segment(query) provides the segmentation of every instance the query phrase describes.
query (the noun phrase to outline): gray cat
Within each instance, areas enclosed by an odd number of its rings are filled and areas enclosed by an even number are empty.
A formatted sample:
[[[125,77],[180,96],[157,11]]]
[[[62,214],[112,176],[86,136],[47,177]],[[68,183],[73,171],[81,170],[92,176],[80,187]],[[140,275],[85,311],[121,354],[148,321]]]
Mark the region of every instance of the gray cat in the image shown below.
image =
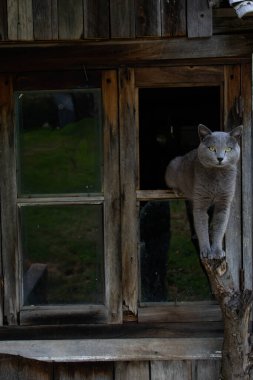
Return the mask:
[[[239,141],[242,131],[242,126],[236,127],[230,133],[222,132],[213,132],[201,123],[198,127],[200,142],[199,147],[183,156],[177,157],[171,161],[167,167],[165,175],[165,180],[168,187],[179,190],[184,193],[185,197],[192,201],[194,222],[196,233],[198,238],[201,258],[222,258],[225,254],[222,248],[223,239],[226,229],[228,221],[231,203],[234,195],[236,181],[237,165],[240,155],[240,150]],[[212,225],[212,231],[209,235],[209,221],[208,210],[213,206]]]

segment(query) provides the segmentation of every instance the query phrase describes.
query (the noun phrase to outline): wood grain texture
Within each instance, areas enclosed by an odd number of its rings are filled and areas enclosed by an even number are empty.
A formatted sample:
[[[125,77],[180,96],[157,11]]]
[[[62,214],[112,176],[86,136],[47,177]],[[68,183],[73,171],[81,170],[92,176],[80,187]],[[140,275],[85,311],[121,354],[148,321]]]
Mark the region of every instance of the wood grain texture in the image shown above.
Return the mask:
[[[59,39],[67,40],[83,39],[83,0],[75,0],[75,2],[71,2],[68,0],[58,0],[58,12],[59,34]]]
[[[119,157],[119,141],[118,118],[118,84],[116,71],[111,70],[104,72],[102,79],[103,113],[104,115],[104,192],[105,196],[104,211],[105,241],[105,274],[106,300],[108,311],[108,322],[113,323],[118,323],[122,322],[122,303],[121,280],[121,266],[120,243],[120,202]]]
[[[208,37],[212,36],[212,8],[208,6],[208,1],[198,0],[187,1],[187,33],[189,38]]]
[[[21,0],[23,1],[18,1],[18,39],[21,40],[32,40],[34,39],[33,34],[33,17],[32,0]]]
[[[0,380],[30,380],[34,379],[41,380],[53,380],[53,366],[48,363],[43,363],[33,360],[26,359],[19,357],[12,356],[6,355],[0,355]]]
[[[2,0],[0,3],[0,41],[7,40],[8,33],[7,16],[7,0]]]
[[[135,38],[135,0],[110,0],[110,18],[111,38]]]
[[[135,361],[137,362],[116,362],[115,365],[115,380],[133,380],[137,379],[146,380],[150,380],[149,368],[149,364],[146,360],[145,362],[139,361]]]
[[[58,39],[58,25],[57,4],[57,0],[47,0],[43,1],[37,0],[33,0],[33,11],[34,33],[34,40],[53,40]]]
[[[122,275],[123,291],[123,304],[127,310],[137,316],[138,284],[138,264],[137,241],[137,221],[136,198],[136,131],[135,125],[136,121],[135,116],[135,94],[134,69],[121,69],[119,75],[120,127],[120,160],[121,192],[121,232],[123,237],[121,246],[122,258],[122,265],[123,271]]]
[[[1,212],[2,234],[2,258],[3,268],[4,290],[4,312],[9,325],[17,323],[18,302],[17,298],[18,292],[18,267],[17,263],[18,259],[17,248],[17,235],[16,194],[16,176],[15,153],[14,128],[12,117],[13,106],[12,78],[1,74],[0,79],[0,153],[1,151],[0,159],[1,163],[0,167],[1,173]]]
[[[239,275],[242,263],[242,254],[241,217],[241,163],[239,163],[238,166],[236,189],[235,195],[231,206],[230,215],[225,237],[226,249],[226,259],[233,277],[234,283],[237,289],[239,289],[240,283]],[[240,88],[241,72],[239,64],[232,66],[225,66],[224,104],[224,122],[225,130],[229,131],[233,128],[241,124],[241,117],[238,112],[238,101],[240,97]]]
[[[192,65],[192,60],[197,59],[203,64],[210,65],[210,59],[212,59],[212,63],[222,63],[249,62],[253,49],[253,34],[242,35],[214,36],[209,39],[199,39],[174,38],[165,40],[143,41],[112,41],[103,43],[99,42],[95,43],[73,44],[62,43],[30,45],[27,44],[6,46],[0,44],[0,50],[1,56],[0,67],[1,71],[8,72],[13,71],[17,72],[33,70],[51,70],[54,68],[72,68],[78,65],[86,65],[86,67],[118,67],[121,65],[150,64],[154,63],[167,64],[185,64]]]
[[[252,289],[252,212],[252,138],[252,117],[251,119],[252,111],[252,73],[250,64],[242,65],[242,87],[241,87],[243,103],[243,135],[241,143],[242,151],[242,228],[242,243],[243,257],[244,279],[244,285],[246,289]]]
[[[191,378],[191,363],[188,361],[183,360],[179,361],[175,360],[170,360],[172,361],[152,361],[151,364],[151,379],[154,380],[173,380],[177,379],[184,380],[190,380]]]
[[[114,339],[77,339],[73,340],[69,339],[49,340],[22,340],[4,341],[0,342],[0,354],[6,354],[17,355],[28,358],[50,362],[54,361],[59,362],[102,361],[135,361],[158,360],[192,360],[220,358],[223,339],[218,337],[214,338],[153,338],[123,339],[118,338]]]
[[[148,0],[150,1],[142,0],[136,0],[136,11],[135,9],[136,15],[136,36],[139,37],[149,36],[156,37],[161,37],[161,15],[160,0]]]
[[[84,38],[109,38],[109,0],[84,0],[83,6],[84,8],[83,12],[84,20]]]
[[[220,370],[221,362],[220,360],[198,360],[192,362],[192,380],[201,380],[205,379],[206,380],[210,380],[219,379]]]
[[[60,363],[62,364],[56,363],[54,366],[54,376],[53,380],[84,380],[82,379],[89,380],[114,380],[113,373],[113,363]]]
[[[161,0],[161,19],[162,27],[161,25],[162,33],[162,37],[167,37],[186,36],[186,0],[175,0],[169,1],[165,0]]]
[[[7,21],[8,27],[8,39],[11,40],[18,40],[18,0],[7,0],[7,15],[8,23]]]

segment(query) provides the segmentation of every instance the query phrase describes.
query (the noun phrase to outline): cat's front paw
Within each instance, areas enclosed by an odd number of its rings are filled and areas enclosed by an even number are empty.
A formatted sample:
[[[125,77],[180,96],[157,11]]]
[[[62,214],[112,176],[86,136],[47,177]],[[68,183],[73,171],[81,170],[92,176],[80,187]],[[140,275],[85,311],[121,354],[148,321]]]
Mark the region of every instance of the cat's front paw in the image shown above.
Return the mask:
[[[200,251],[200,255],[201,259],[206,259],[210,258],[211,253],[211,249],[207,246],[203,246],[205,247],[201,247]]]
[[[225,257],[225,251],[220,248],[216,247],[212,247],[211,249],[211,253],[209,258],[212,259],[220,259]]]

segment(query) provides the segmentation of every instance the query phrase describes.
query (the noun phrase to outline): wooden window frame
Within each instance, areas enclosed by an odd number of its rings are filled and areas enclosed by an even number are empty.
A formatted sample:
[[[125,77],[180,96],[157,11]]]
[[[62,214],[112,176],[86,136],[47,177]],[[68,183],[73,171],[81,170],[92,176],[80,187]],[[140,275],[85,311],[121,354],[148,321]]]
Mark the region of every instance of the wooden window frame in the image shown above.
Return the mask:
[[[107,230],[105,237],[106,250],[105,261],[106,305],[102,306],[67,307],[61,312],[39,307],[19,313],[19,280],[17,245],[18,225],[9,221],[17,221],[15,166],[14,152],[13,91],[24,89],[48,89],[50,84],[58,89],[61,72],[26,73],[18,76],[18,82],[14,76],[6,74],[0,74],[1,146],[1,209],[2,231],[1,293],[3,302],[0,306],[0,325],[36,324],[47,324],[66,321],[65,312],[71,309],[72,323],[122,324],[122,322],[137,321],[141,323],[182,322],[199,322],[220,321],[220,312],[216,304],[202,303],[196,309],[196,303],[189,303],[173,305],[162,304],[156,305],[139,305],[138,211],[137,201],[151,199],[169,199],[173,195],[167,191],[148,192],[138,189],[138,145],[137,141],[138,127],[138,88],[219,85],[223,90],[224,111],[223,126],[229,129],[234,122],[233,112],[241,95],[244,99],[244,111],[243,115],[244,133],[242,144],[243,153],[237,191],[238,195],[233,203],[227,236],[227,250],[232,253],[227,258],[238,288],[242,285],[242,272],[245,272],[244,280],[247,287],[252,289],[251,252],[251,230],[252,220],[248,204],[251,200],[251,171],[249,163],[251,156],[251,146],[249,142],[251,138],[251,92],[251,66],[247,62],[242,64],[201,66],[193,65],[140,68],[129,67],[116,70],[102,70],[102,84],[104,139],[104,156],[106,164],[104,170],[104,185],[105,223]],[[85,74],[81,72],[65,78],[64,88],[73,88],[80,83],[80,76]],[[239,238],[233,233],[234,229],[240,234]],[[242,243],[242,233],[245,238]]]
[[[98,72],[100,76],[99,84],[102,96],[103,152],[103,195],[99,196],[82,195],[63,197],[47,197],[39,199],[17,197],[16,171],[15,120],[12,119],[13,109],[13,97],[15,91],[55,89],[94,88],[97,84],[93,71],[85,73],[80,70],[72,72],[44,73],[26,73],[16,77],[1,75],[0,80],[1,96],[3,103],[1,110],[2,127],[1,132],[1,167],[3,175],[1,186],[1,195],[2,205],[1,209],[2,231],[2,271],[3,285],[2,289],[3,303],[1,314],[1,324],[19,325],[67,323],[118,323],[122,320],[121,301],[121,289],[119,245],[120,227],[119,179],[118,156],[118,109],[117,72],[113,70],[105,70]],[[104,265],[105,287],[105,304],[101,305],[25,306],[20,305],[20,291],[21,281],[19,257],[20,243],[18,238],[19,232],[18,209],[20,205],[35,204],[50,205],[62,204],[66,205],[85,204],[103,204],[104,224]]]
[[[120,106],[121,140],[120,145],[121,157],[121,193],[123,201],[121,206],[122,212],[122,258],[123,264],[128,270],[123,272],[123,301],[125,306],[124,321],[137,320],[141,323],[182,322],[221,321],[220,309],[215,301],[199,302],[183,302],[176,305],[172,303],[161,304],[139,303],[139,274],[138,267],[139,263],[138,250],[138,203],[142,200],[162,200],[176,198],[173,194],[166,190],[149,191],[138,189],[139,176],[138,167],[138,88],[145,88],[210,86],[219,86],[221,93],[221,108],[224,112],[221,116],[221,129],[230,130],[239,123],[244,123],[244,135],[242,141],[242,161],[238,173],[236,193],[232,206],[226,237],[227,260],[238,289],[243,286],[241,275],[247,271],[245,284],[252,289],[252,274],[250,257],[252,250],[252,241],[250,229],[252,225],[252,217],[247,209],[243,209],[247,201],[251,202],[251,192],[249,187],[251,183],[250,162],[250,153],[251,145],[248,139],[251,133],[250,109],[251,105],[251,91],[247,82],[251,76],[250,65],[246,64],[224,65],[194,66],[182,66],[138,68],[125,68],[120,70]],[[242,97],[244,101],[244,108],[247,113],[241,111],[239,104]]]

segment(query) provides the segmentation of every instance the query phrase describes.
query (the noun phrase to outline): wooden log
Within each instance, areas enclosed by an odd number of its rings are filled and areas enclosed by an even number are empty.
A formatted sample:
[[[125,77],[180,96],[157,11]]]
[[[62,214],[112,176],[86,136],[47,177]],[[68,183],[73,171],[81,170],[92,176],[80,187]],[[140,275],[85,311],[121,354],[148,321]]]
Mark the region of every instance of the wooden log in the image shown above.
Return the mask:
[[[201,259],[210,281],[213,292],[220,305],[224,321],[224,338],[222,352],[221,380],[233,380],[238,379],[249,380],[250,366],[250,355],[249,334],[248,329],[253,297],[253,291],[246,289],[240,291],[236,290],[232,276],[225,258],[217,260]]]

